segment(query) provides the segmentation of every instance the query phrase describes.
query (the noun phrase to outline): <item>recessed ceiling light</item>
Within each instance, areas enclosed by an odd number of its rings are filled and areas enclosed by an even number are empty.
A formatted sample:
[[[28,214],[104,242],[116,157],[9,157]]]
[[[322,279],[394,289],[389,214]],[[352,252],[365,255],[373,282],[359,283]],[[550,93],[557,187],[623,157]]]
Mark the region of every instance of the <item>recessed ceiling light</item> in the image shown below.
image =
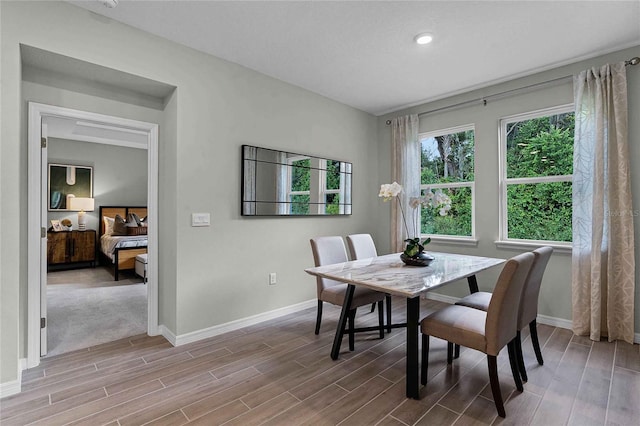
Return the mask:
[[[117,7],[118,3],[119,3],[118,0],[100,0],[100,1],[103,5],[104,6],[111,9]]]
[[[418,44],[423,45],[432,42],[433,38],[432,34],[428,33],[423,33],[419,34],[414,37],[414,41]]]

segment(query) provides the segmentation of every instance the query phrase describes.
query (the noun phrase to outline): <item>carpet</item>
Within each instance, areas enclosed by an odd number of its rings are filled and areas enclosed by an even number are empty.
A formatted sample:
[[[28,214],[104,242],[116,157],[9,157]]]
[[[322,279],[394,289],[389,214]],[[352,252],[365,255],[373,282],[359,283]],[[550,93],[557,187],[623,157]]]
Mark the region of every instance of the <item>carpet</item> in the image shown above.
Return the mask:
[[[47,319],[48,325],[47,344],[48,348],[47,357],[104,343],[147,332],[147,286],[142,283],[135,283],[138,279],[114,282],[112,276],[106,275],[106,280],[101,282],[102,276],[92,282],[78,282],[82,277],[72,275],[61,275],[65,272],[48,273],[58,275],[48,281],[56,284],[47,286]]]

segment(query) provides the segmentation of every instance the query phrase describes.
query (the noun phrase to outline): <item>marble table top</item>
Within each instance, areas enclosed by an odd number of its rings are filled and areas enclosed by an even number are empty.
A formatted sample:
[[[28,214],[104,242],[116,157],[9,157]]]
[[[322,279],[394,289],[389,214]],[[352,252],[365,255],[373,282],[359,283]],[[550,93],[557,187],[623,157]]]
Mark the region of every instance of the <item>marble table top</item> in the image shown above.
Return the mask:
[[[386,255],[365,259],[305,269],[306,272],[312,275],[367,287],[390,294],[411,298],[457,280],[466,278],[486,269],[505,263],[504,259],[482,257],[438,252],[428,252],[435,258],[429,266],[425,267],[407,266],[400,259],[400,253]]]

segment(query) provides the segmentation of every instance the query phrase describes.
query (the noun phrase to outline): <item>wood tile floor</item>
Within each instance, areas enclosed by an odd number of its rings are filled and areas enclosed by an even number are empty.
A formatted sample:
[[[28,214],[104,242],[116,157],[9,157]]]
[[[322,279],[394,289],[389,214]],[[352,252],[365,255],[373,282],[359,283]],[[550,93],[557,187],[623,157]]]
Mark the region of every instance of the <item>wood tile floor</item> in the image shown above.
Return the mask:
[[[161,337],[138,336],[42,360],[41,366],[23,372],[23,393],[0,400],[0,423],[4,426],[29,424],[50,425],[78,424],[83,425],[259,425],[468,425],[491,424],[536,425],[637,425],[640,418],[640,354],[638,344],[596,342],[574,336],[569,330],[539,325],[539,334],[545,361],[544,366],[537,365],[527,334],[523,343],[529,378],[523,393],[515,392],[505,350],[499,358],[499,370],[507,415],[506,419],[497,418],[489,387],[485,356],[475,351],[462,349],[460,358],[450,366],[446,365],[446,344],[432,338],[428,386],[422,389],[420,400],[407,400],[404,395],[404,329],[396,329],[380,341],[375,333],[356,335],[356,351],[348,353],[346,339],[339,361],[331,361],[329,353],[339,309],[325,305],[325,316],[320,336],[314,336],[315,309],[310,309],[188,345],[173,347]],[[375,325],[378,313],[358,312],[356,325]],[[394,321],[402,322],[404,316],[405,300],[394,298]],[[423,300],[422,314],[443,306],[440,302]]]

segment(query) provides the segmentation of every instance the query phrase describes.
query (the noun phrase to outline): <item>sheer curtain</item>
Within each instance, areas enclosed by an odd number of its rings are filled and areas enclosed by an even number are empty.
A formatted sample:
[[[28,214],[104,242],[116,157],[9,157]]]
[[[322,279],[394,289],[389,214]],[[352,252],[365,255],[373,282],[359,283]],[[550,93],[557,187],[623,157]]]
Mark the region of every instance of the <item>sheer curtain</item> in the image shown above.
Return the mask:
[[[399,117],[392,120],[392,178],[402,186],[403,191],[398,199],[402,204],[403,210],[408,213],[412,212],[408,202],[410,196],[418,196],[420,192],[420,145],[418,139],[418,116],[415,114]],[[393,251],[399,252],[404,250],[404,241],[407,237],[400,210],[397,202],[392,204],[391,227],[391,240]],[[407,221],[412,219],[408,216]]]
[[[257,148],[249,146],[244,146],[244,154],[245,158],[244,165],[243,196],[243,214],[250,215],[256,214],[256,191],[255,184],[256,180]],[[244,201],[249,200],[251,201]]]
[[[284,152],[277,152],[276,155],[275,161],[277,165],[276,182],[276,198],[278,202],[276,209],[276,213],[280,215],[289,214],[291,205],[287,195],[288,189],[288,173],[290,172],[290,168],[287,162],[287,154]]]
[[[633,217],[628,146],[627,89],[625,63],[618,63],[584,71],[574,77],[574,94],[576,111],[575,128],[573,186],[573,233],[572,278],[573,330],[577,335],[589,335],[592,340],[600,340],[601,336],[607,336],[609,341],[620,339],[632,343],[634,335],[634,319],[635,273]]]

